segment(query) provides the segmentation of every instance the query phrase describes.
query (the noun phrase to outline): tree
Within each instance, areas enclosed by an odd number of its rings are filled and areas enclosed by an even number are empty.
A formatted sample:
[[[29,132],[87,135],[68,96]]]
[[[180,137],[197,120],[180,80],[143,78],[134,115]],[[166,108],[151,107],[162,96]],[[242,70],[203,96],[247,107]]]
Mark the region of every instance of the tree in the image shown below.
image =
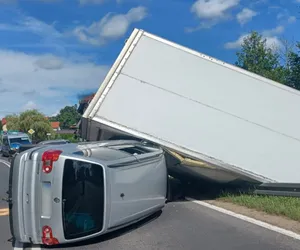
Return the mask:
[[[16,115],[10,115],[6,116],[7,124],[7,129],[10,130],[20,130],[19,121],[19,116],[15,114]]]
[[[285,83],[286,79],[285,80],[286,74],[286,69],[280,65],[279,59],[279,55],[276,51],[267,46],[266,41],[259,33],[253,30],[249,36],[245,37],[241,46],[241,51],[237,52],[237,60],[236,65],[244,69],[281,83]]]
[[[300,42],[298,42],[296,46],[296,49],[298,49],[298,52],[294,51],[290,51],[288,55],[287,56],[287,65],[288,69],[287,84],[289,86],[297,89],[300,90]]]
[[[35,132],[33,136],[35,140],[45,140],[47,137],[47,133],[53,133],[53,129],[51,127],[50,123],[46,117],[41,113],[36,110],[28,110],[20,114],[19,119],[19,129],[22,131],[26,132],[32,128]]]
[[[57,119],[60,123],[61,124],[61,128],[65,128],[64,129],[68,128],[73,125],[78,123],[81,118],[81,116],[77,111],[77,105],[73,105],[75,106],[67,106],[60,110],[59,114],[57,115]]]
[[[56,116],[55,116],[48,117],[49,121],[52,122],[56,122],[57,121],[57,117]]]

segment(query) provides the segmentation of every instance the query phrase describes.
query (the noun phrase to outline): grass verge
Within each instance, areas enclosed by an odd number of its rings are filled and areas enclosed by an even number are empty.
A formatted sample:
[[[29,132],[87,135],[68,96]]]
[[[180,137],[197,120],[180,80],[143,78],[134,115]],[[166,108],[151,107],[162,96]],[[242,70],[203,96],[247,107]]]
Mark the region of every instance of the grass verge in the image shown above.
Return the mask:
[[[243,206],[260,211],[266,212],[266,213],[274,215],[283,216],[287,217],[293,220],[300,221],[300,198],[290,197],[273,196],[269,196],[249,194],[238,194],[224,193],[217,199],[225,202],[230,202],[239,205]]]

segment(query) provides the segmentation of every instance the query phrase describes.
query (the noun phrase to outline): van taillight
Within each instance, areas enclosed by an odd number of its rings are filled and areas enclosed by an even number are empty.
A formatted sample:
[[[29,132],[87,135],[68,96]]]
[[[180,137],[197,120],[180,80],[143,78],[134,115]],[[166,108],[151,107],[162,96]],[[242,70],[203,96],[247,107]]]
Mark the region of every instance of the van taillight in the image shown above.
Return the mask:
[[[57,239],[53,237],[53,235],[51,227],[47,226],[44,226],[42,229],[42,242],[44,245],[48,245],[48,246],[52,245],[56,245],[60,243],[58,241]]]
[[[60,155],[63,152],[60,150],[48,150],[43,153],[42,158],[43,165],[42,166],[43,172],[47,174],[51,172],[53,167],[53,162],[57,161],[58,160]]]

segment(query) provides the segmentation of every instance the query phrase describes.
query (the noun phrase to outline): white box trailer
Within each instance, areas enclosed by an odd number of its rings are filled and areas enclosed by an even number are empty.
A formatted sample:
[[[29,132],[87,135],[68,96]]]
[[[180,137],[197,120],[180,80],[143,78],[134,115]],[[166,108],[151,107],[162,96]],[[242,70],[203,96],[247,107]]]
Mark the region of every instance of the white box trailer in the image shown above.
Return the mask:
[[[300,92],[296,90],[221,61],[141,30],[135,28],[84,114],[82,121],[82,136],[88,140],[100,140],[105,128],[124,133],[160,144],[172,155],[178,158],[181,164],[172,167],[179,173],[193,174],[219,182],[248,181],[259,183],[281,182],[286,183],[300,183],[300,118],[299,114],[300,102]]]

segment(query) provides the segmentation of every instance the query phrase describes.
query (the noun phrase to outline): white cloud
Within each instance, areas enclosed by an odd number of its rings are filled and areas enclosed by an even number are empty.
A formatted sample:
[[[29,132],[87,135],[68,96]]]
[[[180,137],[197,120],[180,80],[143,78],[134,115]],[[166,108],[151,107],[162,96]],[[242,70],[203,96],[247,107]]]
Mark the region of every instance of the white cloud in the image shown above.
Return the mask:
[[[250,35],[248,34],[243,34],[245,35],[241,35],[236,41],[228,42],[223,46],[227,49],[234,49],[239,48],[242,44],[245,38],[246,38]]]
[[[98,88],[109,67],[105,65],[97,65],[91,62],[95,59],[91,53],[87,54],[78,54],[74,48],[82,47],[83,45],[74,40],[69,39],[63,34],[56,30],[53,24],[48,24],[32,17],[28,16],[18,8],[9,8],[7,14],[10,18],[4,23],[0,24],[0,33],[4,31],[6,36],[10,37],[12,33],[14,38],[11,43],[4,44],[0,51],[0,118],[8,114],[21,112],[27,109],[36,108],[47,115],[52,114],[66,105],[71,105],[77,102],[77,94],[87,91],[91,92]],[[35,54],[30,54],[14,51],[8,48],[26,49],[28,51],[35,51]]]
[[[58,115],[60,112],[60,110],[59,110],[55,112],[50,115],[50,117],[54,117]]]
[[[63,58],[57,58],[52,55],[30,55],[12,51],[0,50],[0,66],[1,70],[0,93],[0,118],[6,115],[10,112],[19,112],[29,108],[37,108],[42,112],[48,115],[55,112],[66,105],[75,104],[70,102],[73,96],[76,98],[77,94],[86,91],[92,91],[98,88],[101,82],[108,70],[107,66],[96,65],[85,61],[81,62],[76,62]]]
[[[276,36],[280,34],[284,31],[284,27],[282,26],[277,26],[276,28],[269,30],[265,30],[261,33],[263,38],[266,39],[266,45],[268,48],[275,49],[282,47],[282,43],[280,40],[280,39]],[[251,34],[242,34],[236,41],[228,42],[223,46],[227,49],[235,49],[240,48],[240,47],[243,42],[245,38],[246,38]]]
[[[6,44],[6,47],[14,47],[21,48],[26,47],[39,48],[52,49],[52,53],[53,52],[63,55],[67,55],[67,49],[70,47],[79,47],[79,43],[74,44],[70,44],[70,41],[67,40],[64,34],[55,29],[54,24],[48,24],[30,16],[26,16],[22,11],[16,8],[12,8],[6,13],[12,17],[7,23],[0,23],[0,32],[4,31],[7,32],[15,32],[16,39],[12,40],[11,44]],[[29,36],[33,39],[25,39]]]
[[[24,112],[26,110],[34,109],[37,109],[37,106],[35,102],[30,100],[30,101],[27,102],[23,108]]]
[[[277,49],[282,47],[283,45],[279,38],[276,36],[272,36],[274,37],[265,37],[266,41],[266,47],[269,48],[276,50]]]
[[[147,8],[140,6],[131,9],[125,14],[120,14],[114,15],[110,13],[103,17],[99,22],[95,22],[89,26],[79,26],[74,29],[73,33],[81,42],[88,43],[94,45],[102,45],[108,41],[117,39],[125,35],[125,34],[132,23],[138,22],[144,19],[147,15]]]
[[[294,12],[290,9],[286,8],[278,7],[277,12],[278,10],[277,16],[276,14],[277,19],[281,21],[281,23],[290,24],[295,23],[297,21],[297,17],[292,15],[291,12]]]
[[[59,58],[52,55],[45,55],[38,58],[38,59],[35,63],[36,66],[43,69],[54,70],[60,69],[63,68],[64,64],[64,62]]]
[[[284,26],[280,25],[274,28],[275,29],[266,30],[262,31],[262,35],[265,37],[269,37],[271,36],[278,35],[284,32]]]
[[[274,36],[275,37],[264,37],[266,40],[266,46],[267,48],[276,49],[282,46],[282,42],[280,41],[278,37]],[[235,41],[226,43],[224,46],[227,49],[235,49],[240,48],[245,38],[246,38],[250,35],[249,34],[245,34],[241,36]]]
[[[294,16],[290,16],[288,19],[288,23],[292,23],[296,22],[296,17]],[[300,1],[300,0],[299,0],[299,1]]]
[[[277,17],[278,20],[284,18],[286,15],[286,13],[281,13],[283,12],[279,13],[278,13],[276,17]]]
[[[241,9],[243,10],[237,14],[237,19],[240,24],[243,25],[248,22],[254,17],[258,14],[258,13],[248,8],[243,8],[245,9]]]
[[[203,28],[210,28],[215,25],[222,20],[226,20],[227,19],[231,16],[230,11],[230,10],[239,5],[240,0],[197,0],[191,7],[190,11],[194,14],[201,20],[201,23],[195,28],[186,28],[187,33],[188,32],[192,32]]]
[[[253,0],[253,2],[252,0],[250,4],[254,5],[265,4],[269,2],[269,0]]]
[[[198,0],[191,6],[191,11],[196,14],[198,18],[203,19],[209,19],[220,18],[226,15],[227,15],[227,11],[236,6],[239,4],[239,0]]]

